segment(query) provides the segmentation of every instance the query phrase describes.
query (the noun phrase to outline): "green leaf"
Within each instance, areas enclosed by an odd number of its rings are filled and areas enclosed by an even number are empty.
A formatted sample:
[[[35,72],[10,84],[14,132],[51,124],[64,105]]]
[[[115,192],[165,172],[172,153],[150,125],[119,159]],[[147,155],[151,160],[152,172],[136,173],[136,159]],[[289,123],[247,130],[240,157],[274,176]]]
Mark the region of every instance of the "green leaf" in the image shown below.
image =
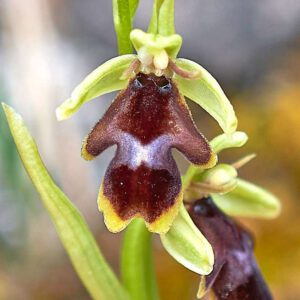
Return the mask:
[[[237,119],[232,106],[221,88],[217,82],[209,72],[195,62],[185,59],[176,59],[176,65],[180,68],[195,73],[199,73],[199,79],[188,79],[175,75],[174,79],[177,81],[181,93],[195,102],[208,112],[211,116],[215,118],[224,132],[229,134],[234,132],[237,127]]]
[[[125,291],[106,262],[98,248],[96,242],[82,216],[66,196],[53,181],[40,158],[37,147],[34,141],[22,120],[21,116],[6,104],[2,104],[14,139],[19,153],[25,168],[35,187],[41,196],[42,200],[50,215],[62,242],[67,252],[76,271],[86,288],[94,299],[103,300],[109,299],[118,300],[128,299]]]
[[[154,269],[154,264],[151,249],[151,239],[152,235],[146,228],[143,220],[135,219],[129,224],[124,237],[122,252],[121,268],[123,281],[130,295],[132,300],[154,300],[159,299],[155,278]]]
[[[164,0],[161,6],[159,11],[158,22],[158,33],[164,36],[169,36],[175,34],[174,17],[174,0]]]
[[[58,107],[56,111],[57,119],[59,120],[63,120],[68,118],[78,110],[84,103],[104,94],[114,91],[122,89],[127,85],[128,79],[122,78],[124,71],[128,68],[130,64],[136,57],[135,55],[124,55],[122,56],[116,57],[106,62],[100,66],[91,73],[76,87],[72,93],[71,97]]]
[[[211,245],[194,224],[184,206],[182,204],[179,214],[175,220],[169,231],[165,234],[160,235],[163,246],[174,259],[190,270],[198,274],[205,275],[209,274],[213,270],[214,256]]]
[[[152,15],[149,25],[148,29],[148,33],[157,34],[158,32],[158,24],[159,14],[160,8],[164,0],[154,0],[153,6]]]
[[[226,194],[222,195],[216,194],[212,194],[213,199],[217,206],[222,210],[229,215],[235,216],[246,217],[269,218],[274,218],[278,216],[281,210],[281,206],[279,200],[272,194],[264,189],[244,180],[237,179],[237,184],[236,188],[232,191]]]
[[[230,148],[241,147],[247,142],[248,138],[247,134],[243,132],[239,131],[238,131],[231,134],[222,134],[216,137],[211,141],[210,140],[210,144],[215,154],[216,153],[217,154],[226,149]]]
[[[132,29],[132,21],[135,4],[133,2],[132,8],[130,8],[130,4],[128,0],[113,0],[113,18],[117,39],[119,55],[128,54],[132,53],[132,46],[129,37],[130,33]]]

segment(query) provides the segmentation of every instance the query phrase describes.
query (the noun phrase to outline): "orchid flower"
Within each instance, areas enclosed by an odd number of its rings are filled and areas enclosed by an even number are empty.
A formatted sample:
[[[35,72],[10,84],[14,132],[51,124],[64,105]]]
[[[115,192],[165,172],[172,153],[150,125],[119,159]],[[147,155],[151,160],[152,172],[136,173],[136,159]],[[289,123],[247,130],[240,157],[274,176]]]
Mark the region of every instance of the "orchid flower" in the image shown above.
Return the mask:
[[[231,221],[230,216],[273,218],[280,213],[280,203],[275,196],[263,189],[238,177],[238,169],[250,161],[255,155],[248,156],[232,164],[217,164],[217,154],[226,149],[243,146],[248,138],[245,132],[237,131],[237,118],[230,102],[213,76],[196,62],[178,57],[183,38],[174,31],[174,0],[154,0],[152,17],[147,32],[132,28],[133,18],[138,5],[138,0],[113,0],[114,23],[117,35],[120,55],[104,63],[88,75],[74,90],[69,98],[56,109],[57,120],[68,119],[85,103],[107,93],[120,91],[106,112],[83,141],[81,155],[85,160],[92,160],[110,146],[117,145],[116,153],[108,167],[99,189],[98,206],[103,213],[106,226],[112,232],[119,232],[128,226],[124,240],[121,265],[122,284],[117,278],[104,259],[83,218],[67,197],[52,180],[40,158],[37,147],[21,117],[9,105],[3,105],[10,128],[23,163],[52,218],[63,243],[79,276],[94,299],[128,300],[158,300],[158,294],[155,283],[152,259],[150,252],[151,232],[158,233],[164,247],[173,258],[190,270],[200,275],[199,299],[211,288],[219,299],[242,299],[269,300],[271,296],[261,276],[253,256],[252,240],[246,231]],[[209,142],[196,127],[184,97],[196,102],[216,120],[224,132]],[[175,161],[171,153],[172,148],[178,149],[191,163],[186,173],[181,177]],[[137,54],[131,54],[133,46]]]

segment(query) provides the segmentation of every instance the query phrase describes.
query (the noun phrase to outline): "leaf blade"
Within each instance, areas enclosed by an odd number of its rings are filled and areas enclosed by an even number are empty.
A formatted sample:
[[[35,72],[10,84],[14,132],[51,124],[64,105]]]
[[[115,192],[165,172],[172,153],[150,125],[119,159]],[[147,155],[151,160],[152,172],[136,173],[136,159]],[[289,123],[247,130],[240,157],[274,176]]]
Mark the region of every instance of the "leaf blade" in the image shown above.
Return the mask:
[[[107,299],[121,300],[127,297],[125,292],[103,257],[88,227],[83,218],[75,207],[53,181],[47,171],[39,155],[37,147],[34,141],[24,123],[20,115],[15,112],[11,107],[3,103],[2,105],[6,115],[9,126],[17,147],[20,156],[26,170],[33,183],[40,195],[54,223],[61,240],[69,256],[74,267],[86,288],[94,299],[104,300]]]

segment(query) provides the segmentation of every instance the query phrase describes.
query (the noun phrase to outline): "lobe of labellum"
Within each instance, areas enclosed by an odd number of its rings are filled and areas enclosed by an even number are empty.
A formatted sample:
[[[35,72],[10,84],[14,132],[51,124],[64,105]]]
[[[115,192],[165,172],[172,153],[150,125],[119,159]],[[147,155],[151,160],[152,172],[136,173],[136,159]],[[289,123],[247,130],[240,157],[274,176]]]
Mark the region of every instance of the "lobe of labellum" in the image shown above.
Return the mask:
[[[100,210],[104,213],[105,223],[110,231],[117,232],[121,230],[135,217],[143,217],[150,231],[161,233],[167,232],[177,214],[182,198],[180,175],[175,162],[171,154],[171,148],[176,148],[180,151],[193,163],[206,168],[215,165],[216,157],[212,152],[206,139],[197,131],[183,97],[181,97],[176,86],[172,80],[163,76],[159,77],[152,74],[146,75],[141,73],[131,80],[127,88],[120,92],[104,116],[96,125],[84,142],[82,152],[83,158],[92,159],[113,144],[117,144],[117,151],[107,170],[99,192],[98,201]]]
[[[190,79],[184,78],[175,74],[174,80],[178,83],[179,90],[186,96],[198,104],[204,109],[213,117],[214,117],[225,133],[233,133],[237,127],[237,119],[232,106],[228,99],[219,85],[209,72],[195,62],[185,59],[176,59],[176,65],[184,70],[191,72],[195,72],[199,73],[198,79]]]
[[[205,198],[197,201],[189,208],[189,213],[195,224],[208,240],[211,244],[213,248],[215,257],[215,262],[213,272],[206,277],[206,289],[212,288],[217,298],[225,300],[247,299],[264,300],[271,300],[272,297],[265,283],[259,270],[253,254],[253,242],[249,233],[220,211],[210,198]],[[200,295],[204,296],[203,287],[201,287]]]

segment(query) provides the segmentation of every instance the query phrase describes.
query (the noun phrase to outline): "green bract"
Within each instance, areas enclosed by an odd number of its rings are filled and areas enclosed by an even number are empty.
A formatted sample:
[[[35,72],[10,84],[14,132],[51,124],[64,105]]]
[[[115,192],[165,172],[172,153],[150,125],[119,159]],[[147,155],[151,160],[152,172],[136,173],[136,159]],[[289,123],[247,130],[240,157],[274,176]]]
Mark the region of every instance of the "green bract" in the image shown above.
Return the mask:
[[[46,169],[41,159],[36,145],[25,125],[20,115],[7,105],[3,103],[3,108],[5,112],[9,126],[24,166],[35,187],[41,196],[42,200],[50,215],[62,242],[71,260],[74,267],[86,288],[94,299],[101,300],[111,299],[114,300],[127,300],[127,294],[104,259],[84,219],[72,203],[53,181]]]
[[[237,179],[237,185],[234,190],[224,195],[212,194],[213,199],[216,204],[226,213],[233,216],[249,217],[266,218],[274,218],[278,216],[281,210],[281,206],[279,200],[272,194],[264,189],[242,179]]]
[[[70,98],[57,108],[56,113],[58,120],[63,120],[68,118],[80,108],[84,103],[104,94],[114,91],[122,89],[125,87],[128,81],[126,78],[122,78],[124,71],[128,68],[130,64],[136,57],[135,55],[124,55],[111,59],[96,69],[91,73],[76,87],[72,93]]]
[[[209,274],[213,270],[214,256],[211,245],[194,224],[183,205],[182,204],[180,211],[168,233],[160,235],[162,243],[170,255],[180,263],[190,270],[198,274],[205,275]]]

